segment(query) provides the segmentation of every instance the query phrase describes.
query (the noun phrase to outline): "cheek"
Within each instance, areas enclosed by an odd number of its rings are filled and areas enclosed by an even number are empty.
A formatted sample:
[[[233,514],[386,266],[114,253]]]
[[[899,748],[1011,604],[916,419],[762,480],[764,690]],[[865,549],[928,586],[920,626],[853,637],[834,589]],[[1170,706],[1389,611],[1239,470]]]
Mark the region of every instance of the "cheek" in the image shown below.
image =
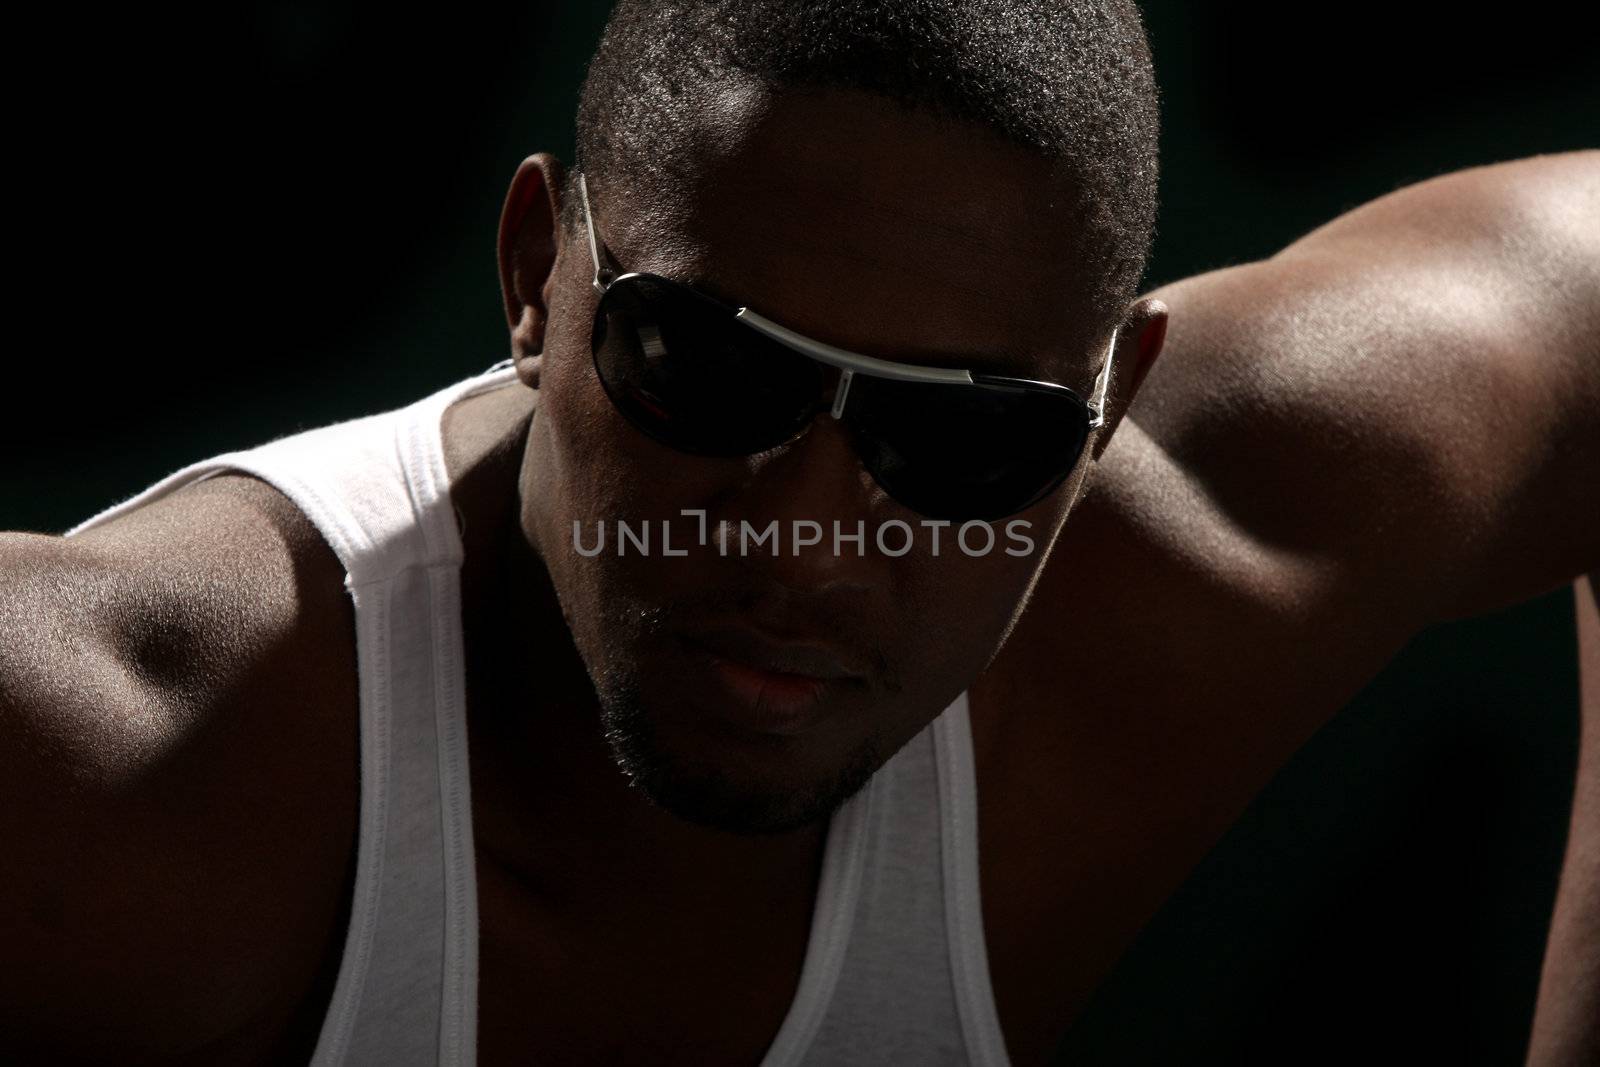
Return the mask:
[[[977,674],[990,659],[1013,624],[1020,605],[1040,566],[1037,552],[1021,557],[1005,556],[1005,547],[1021,547],[1006,540],[1003,525],[997,525],[995,553],[975,558],[962,555],[957,547],[951,555],[943,544],[938,558],[923,558],[897,575],[892,591],[895,640],[912,674],[924,670],[940,678],[959,678],[963,684]]]
[[[680,509],[697,507],[709,491],[703,463],[665,448],[634,429],[614,408],[585,358],[564,358],[542,368],[539,405],[532,425],[524,475],[525,521],[550,572],[580,645],[592,653],[621,640],[676,597],[699,586],[706,565],[703,560],[665,559],[657,553],[618,552],[618,522],[658,532],[669,519],[680,547],[693,522],[680,516]]]
[[[535,417],[538,453],[529,457],[534,461],[538,504],[544,509],[568,511],[576,518],[585,518],[615,479],[619,451],[615,439],[622,428],[589,363],[573,354],[551,353],[546,356],[546,365],[542,368],[540,394]]]
[[[611,553],[590,556],[578,551],[602,519],[610,521],[629,500],[629,474],[619,436],[628,430],[615,415],[588,362],[569,354],[558,354],[547,348],[536,411],[530,431],[523,478],[524,524],[547,567],[576,642],[590,664],[601,646],[600,638],[614,627],[602,621],[620,613]]]

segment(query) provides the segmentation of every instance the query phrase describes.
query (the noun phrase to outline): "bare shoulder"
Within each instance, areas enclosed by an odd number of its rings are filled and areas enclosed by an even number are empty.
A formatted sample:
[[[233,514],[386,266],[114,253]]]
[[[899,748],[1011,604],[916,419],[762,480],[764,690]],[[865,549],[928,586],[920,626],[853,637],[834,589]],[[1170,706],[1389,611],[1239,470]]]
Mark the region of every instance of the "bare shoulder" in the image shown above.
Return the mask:
[[[230,475],[208,478],[73,539],[0,534],[0,841],[9,869],[0,894],[0,997],[29,1023],[8,1037],[29,1051],[73,1058],[110,1054],[176,1055],[289,1026],[335,943],[355,832],[357,714],[353,620],[340,566],[309,521],[277,490],[251,477]]]
[[[1272,258],[1191,278],[1156,291],[1172,311],[1166,349],[1129,414],[1145,438],[1175,462],[1240,536],[1319,564],[1320,573],[1417,608],[1419,624],[1500,606],[1556,587],[1599,564],[1600,529],[1583,521],[1600,448],[1600,150],[1530,158],[1457,172],[1396,190],[1317,229]]]
[[[1600,513],[1593,500],[1600,455],[1600,214],[1594,170],[1600,154],[1592,151],[1461,172],[1403,189],[1338,219],[1271,259],[1211,272],[1155,290],[1171,313],[1164,350],[1097,463],[1038,580],[1028,607],[974,695],[993,709],[979,741],[999,782],[1039,784],[1019,805],[1079,790],[1060,810],[1109,812],[1108,797],[1135,804],[1106,849],[1170,832],[1190,850],[1173,848],[1172,885],[1185,855],[1195,859],[1288,756],[1331,717],[1419,630],[1442,618],[1480,612],[1558,588],[1600,567]],[[1141,891],[1162,881],[1153,875],[1130,883]]]
[[[1349,211],[1308,234],[1289,249],[1331,248],[1336,241],[1370,245],[1376,243],[1448,246],[1453,254],[1500,260],[1507,254],[1539,254],[1537,247],[1508,248],[1506,243],[1519,235],[1540,245],[1569,246],[1570,252],[1600,251],[1600,237],[1593,229],[1600,212],[1600,148],[1527,157],[1454,171],[1407,185]],[[1586,257],[1576,256],[1558,265],[1568,268],[1582,265]]]

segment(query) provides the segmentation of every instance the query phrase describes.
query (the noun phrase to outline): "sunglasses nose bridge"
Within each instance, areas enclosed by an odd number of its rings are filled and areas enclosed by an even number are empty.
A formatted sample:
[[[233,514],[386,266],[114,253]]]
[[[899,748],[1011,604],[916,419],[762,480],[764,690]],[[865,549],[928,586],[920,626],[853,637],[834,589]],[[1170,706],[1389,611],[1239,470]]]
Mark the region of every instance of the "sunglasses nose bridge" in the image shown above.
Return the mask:
[[[838,420],[843,416],[854,372],[848,369],[841,369],[836,383],[833,390],[833,397],[829,409],[829,413],[834,420]]]
[[[866,469],[853,430],[847,421],[821,418],[825,411],[820,409],[799,433],[768,454],[757,473],[758,484],[775,486],[782,497],[809,512],[807,518],[867,518],[878,488],[876,481]]]

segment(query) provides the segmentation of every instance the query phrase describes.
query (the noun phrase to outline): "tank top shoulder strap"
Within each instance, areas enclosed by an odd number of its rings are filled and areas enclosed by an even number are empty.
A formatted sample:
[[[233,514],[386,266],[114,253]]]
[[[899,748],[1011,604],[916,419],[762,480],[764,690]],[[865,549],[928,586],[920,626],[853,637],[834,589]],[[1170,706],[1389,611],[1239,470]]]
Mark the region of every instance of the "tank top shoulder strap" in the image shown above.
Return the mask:
[[[375,1064],[435,1064],[471,1067],[476,1043],[477,913],[470,812],[459,579],[462,550],[444,459],[440,420],[451,402],[514,380],[509,360],[396,410],[313,429],[191,464],[68,531],[67,537],[111,520],[203,478],[236,471],[252,474],[282,491],[313,522],[343,564],[354,607],[359,688],[359,818],[350,917],[340,966],[312,1062],[317,1067]]]
[[[455,383],[401,408],[283,436],[252,448],[225,453],[190,464],[170,474],[139,493],[92,516],[66,532],[70,536],[112,520],[194,482],[223,473],[244,472],[264,480],[286,495],[316,526],[346,569],[348,586],[390,577],[409,566],[460,562],[462,549],[452,509],[448,505],[448,480],[438,433],[443,410],[457,400],[514,379],[510,361],[499,362],[483,373]]]

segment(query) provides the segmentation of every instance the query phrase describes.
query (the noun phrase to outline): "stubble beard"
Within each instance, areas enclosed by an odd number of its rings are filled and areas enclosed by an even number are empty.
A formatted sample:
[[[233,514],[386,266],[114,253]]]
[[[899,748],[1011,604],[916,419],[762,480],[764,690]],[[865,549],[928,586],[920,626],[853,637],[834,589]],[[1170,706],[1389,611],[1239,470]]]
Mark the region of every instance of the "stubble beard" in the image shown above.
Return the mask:
[[[653,803],[683,820],[705,827],[745,835],[773,835],[791,832],[824,820],[863,788],[883,762],[881,742],[874,736],[856,748],[839,768],[802,787],[755,784],[738,781],[724,768],[672,752],[663,739],[635,677],[612,674],[597,685],[602,731],[615,761],[634,787]]]

